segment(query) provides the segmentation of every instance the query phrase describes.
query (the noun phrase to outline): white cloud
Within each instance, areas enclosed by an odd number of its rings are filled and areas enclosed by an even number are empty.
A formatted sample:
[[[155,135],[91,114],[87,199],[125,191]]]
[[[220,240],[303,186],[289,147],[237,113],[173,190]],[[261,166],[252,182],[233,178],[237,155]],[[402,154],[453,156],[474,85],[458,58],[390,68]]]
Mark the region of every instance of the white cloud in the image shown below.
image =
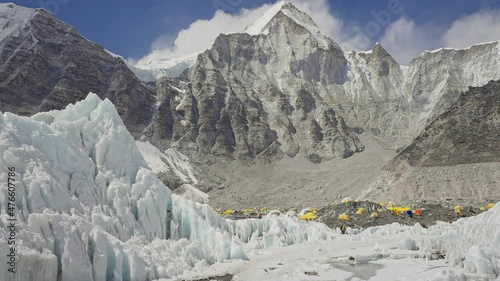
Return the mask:
[[[310,15],[325,35],[329,36],[341,46],[344,51],[357,50],[366,50],[372,47],[375,41],[379,41],[400,64],[408,64],[425,50],[431,50],[443,47],[463,48],[474,44],[496,40],[500,40],[500,10],[494,11],[481,11],[457,20],[449,26],[437,26],[431,23],[416,24],[413,20],[403,17],[393,21],[384,29],[385,25],[381,26],[379,31],[381,36],[366,36],[366,27],[354,21],[346,24],[339,18],[330,13],[329,0],[290,0],[301,10]],[[217,36],[222,33],[241,32],[269,9],[274,4],[270,3],[253,9],[241,9],[238,13],[230,14],[218,10],[211,19],[194,21],[189,27],[182,30],[176,35],[164,35],[157,38],[151,45],[151,52],[139,60],[129,59],[129,63],[141,65],[148,64],[152,61],[159,61],[183,56],[201,52],[211,47]]]
[[[365,50],[372,47],[372,42],[361,30],[356,24],[345,25],[341,19],[331,14],[328,0],[297,0],[291,1],[295,4],[297,8],[311,16],[323,33],[331,38],[340,45],[344,51],[359,50]]]
[[[443,41],[444,47],[465,48],[478,43],[500,40],[500,10],[492,10],[488,11],[481,11],[462,18],[454,22],[451,27],[444,36]]]
[[[438,39],[432,37],[428,27],[417,26],[413,20],[402,17],[390,24],[381,38],[380,42],[386,49],[399,63],[404,65],[409,64],[411,60],[419,56],[422,51],[436,48],[436,39],[439,43],[439,37]]]
[[[158,61],[167,59],[180,57],[191,54],[203,51],[211,46],[218,35],[222,33],[228,33],[240,31],[242,30],[256,19],[271,6],[267,4],[253,10],[245,9],[236,14],[228,14],[220,10],[216,12],[212,19],[206,20],[198,20],[194,22],[187,28],[182,30],[175,36],[171,36],[165,35],[158,38],[154,41],[151,47],[151,53],[140,59],[137,64],[147,64],[151,61]]]
[[[443,29],[431,24],[426,24],[416,25],[414,21],[406,18],[400,18],[391,24],[380,39],[381,43],[398,62],[402,64],[408,64],[412,59],[417,58],[424,50],[432,50],[445,47],[452,48],[466,48],[475,44],[500,40],[500,10],[490,10],[488,11],[480,11],[456,20],[448,27]]]
[[[254,9],[243,9],[235,14],[229,14],[219,10],[214,15],[211,19],[205,20],[198,20],[194,22],[188,27],[182,30],[175,36],[171,36],[165,35],[158,38],[152,43],[151,50],[149,54],[138,60],[137,64],[140,65],[148,64],[152,61],[157,61],[180,57],[191,54],[201,52],[211,47],[217,36],[222,33],[241,32],[269,9],[272,4],[266,4]],[[371,44],[370,40],[367,40],[353,29],[347,30],[342,21],[331,14],[328,0],[291,0],[297,7],[311,16],[323,32],[332,38],[346,50],[368,48]],[[135,60],[129,59],[130,63],[135,63]]]

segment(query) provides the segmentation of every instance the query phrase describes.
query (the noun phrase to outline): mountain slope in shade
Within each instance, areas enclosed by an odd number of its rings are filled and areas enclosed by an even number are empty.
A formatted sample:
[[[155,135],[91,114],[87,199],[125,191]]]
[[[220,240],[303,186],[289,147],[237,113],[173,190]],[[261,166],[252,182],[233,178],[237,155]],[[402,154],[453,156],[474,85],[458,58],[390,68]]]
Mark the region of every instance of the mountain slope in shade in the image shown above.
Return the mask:
[[[425,52],[418,58],[412,61],[405,75],[404,91],[408,93],[410,111],[413,115],[410,123],[409,134],[415,137],[438,116],[443,113],[453,104],[457,101],[461,93],[467,90],[470,85],[476,87],[485,85],[491,80],[500,80],[500,42],[496,41],[474,45],[465,49],[441,49],[430,52]]]
[[[452,197],[471,198],[500,197],[500,81],[492,81],[481,87],[470,87],[468,91],[462,94],[454,104],[425,128],[421,134],[393,160],[386,166],[384,175],[366,192],[365,197],[378,197],[383,196],[396,199],[430,199]]]
[[[61,21],[45,10],[23,8],[10,3],[1,3],[0,8],[0,67],[0,110],[25,115],[31,115],[38,112],[62,108],[68,104],[83,99],[91,90],[103,98],[109,98],[117,107],[118,111],[131,132],[137,134],[149,123],[154,110],[154,91],[145,85],[130,71],[121,58],[114,56],[98,45],[89,41],[80,35],[76,29]]]

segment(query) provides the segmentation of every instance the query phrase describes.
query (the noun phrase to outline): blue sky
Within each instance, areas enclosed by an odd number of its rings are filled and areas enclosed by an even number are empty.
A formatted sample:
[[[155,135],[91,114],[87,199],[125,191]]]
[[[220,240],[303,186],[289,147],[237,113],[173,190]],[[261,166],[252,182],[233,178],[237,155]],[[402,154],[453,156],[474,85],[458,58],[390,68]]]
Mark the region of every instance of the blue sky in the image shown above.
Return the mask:
[[[275,1],[269,0],[149,0],[143,1],[131,0],[18,0],[13,2],[19,5],[31,7],[45,7],[52,11],[61,19],[76,27],[85,37],[102,45],[109,50],[126,58],[139,59],[150,53],[151,49],[172,48],[174,40],[181,29],[188,29],[193,22],[201,19],[212,20],[216,11],[221,9],[228,14],[239,14],[243,8],[252,10]],[[413,31],[427,41],[428,48],[441,47],[439,40],[456,21],[475,14],[488,11],[500,11],[500,0],[460,0],[448,1],[426,0],[308,0],[312,2],[321,2],[333,18],[342,20],[343,25],[341,33],[333,33],[328,35],[341,37],[353,35],[355,28],[362,31],[369,22],[374,20],[373,12],[386,10],[390,1],[401,1],[402,12],[391,16],[391,25],[400,19],[402,27],[401,33],[413,26]],[[377,41],[384,41],[384,32],[390,25],[383,26],[381,33],[369,38],[371,44]],[[181,52],[174,51],[167,54],[171,56],[179,54],[185,55]],[[388,40],[387,45],[398,43]],[[490,14],[494,21],[497,14]],[[344,49],[351,47],[346,42]],[[192,33],[194,37],[204,35]],[[343,38],[332,38],[337,42]],[[479,15],[475,21],[481,21]],[[410,57],[414,53],[405,55]],[[195,44],[204,44],[196,41]]]

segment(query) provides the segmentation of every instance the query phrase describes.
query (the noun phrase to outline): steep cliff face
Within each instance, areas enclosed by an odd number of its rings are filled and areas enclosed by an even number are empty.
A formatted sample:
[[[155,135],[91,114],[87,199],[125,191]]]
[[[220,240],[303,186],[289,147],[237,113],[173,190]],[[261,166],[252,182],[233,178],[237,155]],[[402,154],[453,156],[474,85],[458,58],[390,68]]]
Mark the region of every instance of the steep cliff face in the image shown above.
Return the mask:
[[[492,81],[482,87],[472,87],[466,92],[460,95],[458,100],[426,127],[417,138],[386,166],[384,174],[366,193],[367,197],[389,196],[398,199],[404,199],[456,197],[468,198],[487,197],[500,197],[500,81]]]
[[[163,79],[158,85],[162,105],[148,135],[159,145],[179,147],[198,157],[212,159],[222,156],[239,159],[250,164],[259,154],[268,160],[278,159],[285,155],[293,157],[300,153],[314,163],[341,157],[346,158],[365,149],[355,134],[365,132],[386,140],[393,149],[404,148],[431,122],[457,100],[459,93],[471,85],[481,85],[492,79],[500,79],[500,59],[498,42],[479,45],[463,50],[446,49],[424,53],[408,66],[400,66],[378,42],[371,51],[344,53],[336,43],[322,34],[311,18],[288,3],[282,2],[275,5],[243,33],[224,35],[218,37],[211,49],[200,55],[185,79]]]
[[[112,101],[131,132],[137,135],[149,122],[153,113],[155,100],[154,91],[138,80],[125,64],[122,59],[111,54],[98,45],[82,37],[76,29],[63,22],[44,10],[23,8],[10,3],[0,4],[0,28],[2,32],[0,39],[0,110],[23,115],[30,115],[42,111],[62,108],[68,104],[83,99],[90,92],[95,92],[102,98],[107,98]]]
[[[468,91],[460,95],[457,101],[450,106],[446,111],[437,118],[405,149],[399,155],[389,166],[401,161],[406,161],[411,166],[428,166],[426,167],[491,162],[500,162],[500,81],[492,81],[482,87],[470,87]]]
[[[408,102],[412,116],[411,128],[409,128],[410,134],[415,137],[431,122],[438,116],[443,113],[458,100],[460,93],[467,90],[469,86],[482,86],[486,84],[491,80],[496,80],[500,79],[500,42],[492,42],[483,44],[475,45],[469,48],[460,50],[454,49],[442,49],[430,52],[425,52],[418,58],[413,61],[407,71],[405,81],[404,90],[409,98]]]
[[[211,49],[200,55],[189,73],[188,80],[178,82],[181,88],[176,87],[175,83],[165,78],[158,83],[160,106],[149,136],[153,137],[157,142],[180,147],[186,150],[194,148],[195,154],[227,157],[239,159],[246,163],[251,163],[257,157],[271,160],[286,154],[293,157],[300,152],[313,162],[319,162],[337,157],[348,157],[363,150],[363,146],[355,134],[356,130],[347,126],[330,102],[334,94],[326,92],[325,87],[340,88],[347,75],[347,61],[338,45],[325,36],[311,31],[312,20],[290,4],[284,4],[259,33],[254,35],[244,33],[219,36]]]
[[[339,103],[344,112],[345,118],[350,126],[360,127],[367,132],[379,137],[385,138],[396,145],[403,145],[410,137],[407,133],[407,129],[409,120],[407,96],[409,95],[403,91],[404,79],[405,78],[403,69],[381,45],[377,43],[371,51],[365,52],[353,52],[346,54],[349,64],[348,78],[343,85],[344,97]]]

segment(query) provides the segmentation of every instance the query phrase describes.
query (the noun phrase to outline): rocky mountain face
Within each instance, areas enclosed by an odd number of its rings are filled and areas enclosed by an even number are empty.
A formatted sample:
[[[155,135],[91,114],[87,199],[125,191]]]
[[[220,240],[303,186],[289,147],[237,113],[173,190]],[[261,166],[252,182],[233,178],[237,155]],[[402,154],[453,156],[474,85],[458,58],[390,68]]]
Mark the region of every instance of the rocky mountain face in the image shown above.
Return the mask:
[[[363,151],[365,146],[356,135],[365,132],[386,140],[394,149],[405,147],[435,118],[457,100],[459,93],[471,85],[481,85],[492,79],[500,79],[500,50],[498,42],[476,46],[463,50],[447,49],[424,53],[408,66],[400,66],[379,43],[371,51],[344,53],[336,43],[322,34],[312,19],[289,3],[280,2],[242,33],[219,36],[211,49],[202,54],[183,79],[160,79],[158,86],[159,99],[162,104],[147,134],[155,143],[164,147],[175,146],[197,158],[211,159],[223,157],[251,163],[256,159],[280,159],[284,154],[293,157],[300,153],[311,161],[316,163],[337,158],[346,158]]]
[[[290,4],[285,4],[265,26],[267,34],[250,35],[245,33],[218,36],[212,48],[199,56],[197,61],[189,73],[187,81],[182,81],[179,89],[165,78],[158,83],[159,99],[162,103],[148,136],[163,145],[184,147],[202,155],[215,155],[238,159],[249,164],[257,158],[270,159],[284,155],[295,157],[300,151],[310,161],[319,162],[337,157],[348,157],[365,149],[355,134],[360,129],[347,126],[343,117],[339,115],[332,102],[333,95],[325,90],[340,88],[346,77],[348,62],[338,45],[318,32],[314,34],[298,18],[314,25],[310,18]]]
[[[367,197],[381,197],[388,196],[399,199],[410,199],[414,198],[427,199],[450,197],[474,198],[481,197],[500,197],[500,81],[492,81],[481,87],[470,87],[468,91],[460,95],[457,101],[438,117],[428,125],[418,137],[385,167],[385,173],[366,193]]]
[[[157,83],[160,106],[152,124],[146,131],[146,136],[161,148],[175,147],[193,159],[212,165],[209,173],[219,175],[221,179],[211,188],[211,201],[220,206],[243,206],[249,202],[272,202],[278,205],[306,202],[311,193],[328,200],[341,196],[360,196],[374,182],[379,183],[382,167],[394,156],[395,151],[405,148],[436,118],[449,110],[468,87],[484,85],[487,81],[500,79],[500,44],[496,42],[478,45],[463,50],[445,49],[424,53],[408,66],[400,66],[379,43],[370,51],[344,53],[337,44],[320,32],[313,20],[290,4],[282,2],[276,5],[242,33],[220,35],[210,49],[200,55],[192,68],[180,78],[163,78]],[[264,170],[245,166],[269,163]],[[439,178],[440,170],[422,172]],[[481,173],[488,173],[492,167],[481,166]],[[320,164],[309,166],[304,160]],[[425,183],[421,183],[422,188],[432,189]],[[454,184],[463,186],[458,179]],[[294,190],[286,194],[281,190]],[[368,162],[377,164],[366,166]]]
[[[0,10],[0,110],[23,115],[31,115],[37,112],[63,108],[67,105],[83,99],[92,91],[102,98],[108,98],[114,103],[128,128],[133,134],[138,135],[149,123],[153,114],[155,101],[154,90],[146,86],[130,71],[121,58],[113,55],[98,45],[82,37],[76,29],[59,20],[53,15],[44,10],[23,8],[10,3],[1,3]]]
[[[459,99],[461,93],[467,90],[469,86],[482,86],[486,84],[491,80],[500,80],[500,42],[490,42],[492,43],[479,44],[466,49],[457,50],[455,49],[442,49],[431,52],[425,52],[418,58],[413,61],[407,71],[404,86],[404,90],[409,98],[409,103],[411,110],[414,115],[410,124],[410,134],[415,137],[438,116],[443,113]]]

